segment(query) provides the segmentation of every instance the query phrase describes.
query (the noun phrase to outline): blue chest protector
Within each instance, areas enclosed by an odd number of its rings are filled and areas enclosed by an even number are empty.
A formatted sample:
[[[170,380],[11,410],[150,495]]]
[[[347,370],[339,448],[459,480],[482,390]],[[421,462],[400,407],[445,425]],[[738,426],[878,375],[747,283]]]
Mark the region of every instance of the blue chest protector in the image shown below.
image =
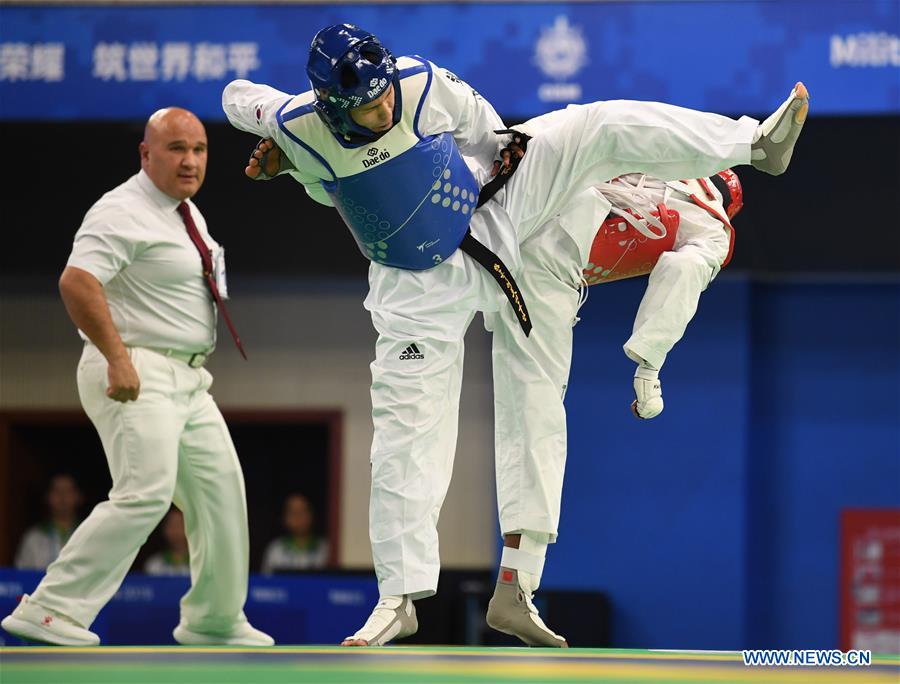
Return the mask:
[[[400,69],[395,86],[395,113],[401,113],[391,130],[369,144],[349,144],[335,135],[313,112],[312,93],[306,93],[286,102],[277,113],[279,126],[288,137],[306,150],[323,166],[331,179],[317,178],[349,228],[364,255],[376,263],[407,270],[425,270],[442,263],[459,248],[482,266],[497,283],[508,300],[525,335],[529,335],[532,325],[523,296],[512,274],[499,257],[473,237],[468,229],[472,214],[479,205],[479,186],[461,155],[451,132],[423,136],[418,127],[419,117],[432,81],[432,68],[427,61],[417,57],[404,57],[397,61]],[[506,177],[497,178],[485,187],[496,192]]]
[[[398,156],[381,161],[375,155],[372,167],[363,172],[322,183],[351,232],[364,255],[371,260],[389,266],[413,270],[424,270],[439,264],[458,248],[465,234],[478,197],[478,184],[462,158],[451,133],[424,137]]]

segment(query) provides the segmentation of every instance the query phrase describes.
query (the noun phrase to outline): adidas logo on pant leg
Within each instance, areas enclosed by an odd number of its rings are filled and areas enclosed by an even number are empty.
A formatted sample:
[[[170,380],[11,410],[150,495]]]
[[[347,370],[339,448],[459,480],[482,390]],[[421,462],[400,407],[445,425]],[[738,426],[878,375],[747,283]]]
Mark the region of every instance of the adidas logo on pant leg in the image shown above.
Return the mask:
[[[424,359],[424,355],[419,349],[415,343],[413,343],[406,348],[399,356],[399,360],[420,360]]]

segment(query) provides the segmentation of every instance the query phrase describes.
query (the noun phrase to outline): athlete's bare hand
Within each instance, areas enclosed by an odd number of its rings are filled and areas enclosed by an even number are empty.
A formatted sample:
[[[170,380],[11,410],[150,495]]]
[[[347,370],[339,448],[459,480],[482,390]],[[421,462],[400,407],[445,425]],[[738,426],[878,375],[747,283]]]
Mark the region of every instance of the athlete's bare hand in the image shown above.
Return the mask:
[[[245,169],[245,174],[252,179],[256,179],[262,170],[268,177],[274,177],[278,172],[281,166],[281,151],[269,137],[260,141],[257,147],[252,154]],[[265,155],[265,168],[261,166],[262,160]]]
[[[527,144],[529,138],[515,130],[511,141],[508,146],[503,148],[500,152],[501,159],[493,162],[491,173],[491,177],[508,174],[514,171],[518,164],[524,156]]]

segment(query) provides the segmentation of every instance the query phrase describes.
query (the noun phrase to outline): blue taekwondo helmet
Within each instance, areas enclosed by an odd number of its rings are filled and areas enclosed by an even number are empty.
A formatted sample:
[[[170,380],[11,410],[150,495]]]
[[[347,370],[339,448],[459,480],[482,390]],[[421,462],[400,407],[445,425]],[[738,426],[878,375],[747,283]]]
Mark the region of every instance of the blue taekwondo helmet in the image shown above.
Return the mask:
[[[396,61],[391,54],[374,35],[351,24],[337,24],[322,29],[315,36],[310,47],[307,73],[316,96],[315,109],[322,120],[335,134],[352,142],[367,142],[378,138],[382,135],[356,124],[350,116],[350,109],[369,103],[384,94],[392,82],[399,96]],[[399,122],[400,108],[396,106],[394,114],[394,123]]]

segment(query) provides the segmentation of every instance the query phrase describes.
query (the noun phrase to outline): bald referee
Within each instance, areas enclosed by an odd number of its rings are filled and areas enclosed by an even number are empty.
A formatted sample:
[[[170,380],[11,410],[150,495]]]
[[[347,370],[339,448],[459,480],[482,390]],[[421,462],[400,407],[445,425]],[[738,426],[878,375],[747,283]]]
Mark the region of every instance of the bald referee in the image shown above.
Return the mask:
[[[248,529],[243,475],[228,429],[209,391],[213,378],[203,366],[215,347],[217,314],[224,316],[239,348],[240,343],[221,300],[225,295],[223,252],[207,231],[203,217],[190,198],[202,187],[207,163],[207,137],[202,123],[189,111],[169,107],[150,116],[140,145],[141,171],[105,195],[89,211],[75,237],[72,253],[59,283],[63,301],[86,344],[76,373],[80,400],[101,438],[113,483],[108,500],[98,505],[76,530],[33,594],[24,596],[15,611],[1,622],[5,630],[23,638],[61,645],[97,645],[100,638],[88,628],[119,587],[144,541],[174,503],[184,514],[190,554],[191,587],[180,603],[181,620],[173,634],[178,643],[196,645],[272,645],[273,639],[250,625],[243,613],[248,581]]]

